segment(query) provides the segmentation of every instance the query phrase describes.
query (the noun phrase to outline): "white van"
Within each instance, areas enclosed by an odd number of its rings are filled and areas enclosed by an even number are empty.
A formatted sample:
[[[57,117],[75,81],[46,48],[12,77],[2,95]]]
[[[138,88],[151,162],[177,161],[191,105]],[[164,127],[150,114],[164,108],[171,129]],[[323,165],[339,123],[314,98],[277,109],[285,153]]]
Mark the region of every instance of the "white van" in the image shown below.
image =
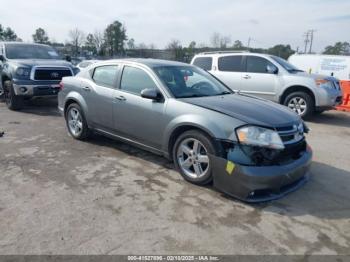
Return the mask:
[[[341,80],[350,80],[350,56],[325,55],[300,54],[296,54],[291,56],[288,60],[290,63],[303,70],[309,73],[321,74],[329,76],[333,76]]]

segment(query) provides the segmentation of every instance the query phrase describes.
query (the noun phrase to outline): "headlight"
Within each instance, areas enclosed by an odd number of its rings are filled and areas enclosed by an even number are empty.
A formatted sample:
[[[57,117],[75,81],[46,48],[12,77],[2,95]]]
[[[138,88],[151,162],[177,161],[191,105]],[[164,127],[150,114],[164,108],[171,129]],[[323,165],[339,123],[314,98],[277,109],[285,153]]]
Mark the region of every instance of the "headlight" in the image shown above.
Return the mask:
[[[29,78],[31,70],[30,68],[20,67],[16,69],[16,75],[22,78]]]
[[[237,136],[240,143],[248,145],[264,147],[274,149],[281,149],[281,150],[285,148],[283,143],[279,135],[276,131],[260,127],[254,126],[245,126],[236,130]]]
[[[320,87],[324,88],[333,89],[334,87],[332,82],[326,79],[316,79],[315,81],[317,86]]]

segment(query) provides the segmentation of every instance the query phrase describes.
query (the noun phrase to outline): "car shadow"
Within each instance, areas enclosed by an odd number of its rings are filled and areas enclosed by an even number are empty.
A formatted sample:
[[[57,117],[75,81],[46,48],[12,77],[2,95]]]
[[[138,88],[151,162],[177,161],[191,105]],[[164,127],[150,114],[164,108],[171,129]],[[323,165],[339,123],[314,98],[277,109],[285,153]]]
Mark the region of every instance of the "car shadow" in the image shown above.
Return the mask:
[[[23,107],[21,110],[22,113],[34,114],[42,116],[61,116],[58,109],[58,103],[57,98],[38,98],[34,99],[26,100],[25,99]]]
[[[322,124],[334,126],[346,127],[350,127],[350,113],[346,112],[334,111],[323,112],[322,114],[313,116],[312,119],[311,119],[307,121],[313,123],[318,124]]]
[[[341,218],[350,219],[350,172],[325,164],[317,162],[313,162],[311,168],[311,177],[309,182],[301,188],[277,200],[254,204],[245,203],[256,209],[265,212],[271,212],[290,217],[295,217],[309,215],[327,219],[337,219]],[[165,169],[174,170],[174,166],[172,162],[161,156],[158,156],[122,142],[116,141],[98,134],[96,134],[87,142],[100,146],[111,147],[124,153],[143,160],[148,161]],[[211,185],[204,187],[213,191],[216,196],[233,202],[242,203],[242,201],[221,193]]]

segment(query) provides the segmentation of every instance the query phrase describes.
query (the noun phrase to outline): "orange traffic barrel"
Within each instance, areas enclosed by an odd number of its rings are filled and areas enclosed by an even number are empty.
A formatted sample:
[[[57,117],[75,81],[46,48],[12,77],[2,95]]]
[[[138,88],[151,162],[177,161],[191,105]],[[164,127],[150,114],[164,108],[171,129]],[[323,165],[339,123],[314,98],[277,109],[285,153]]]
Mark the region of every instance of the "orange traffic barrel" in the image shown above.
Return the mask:
[[[340,81],[341,86],[343,93],[343,104],[335,108],[337,109],[337,110],[350,112],[350,81]]]

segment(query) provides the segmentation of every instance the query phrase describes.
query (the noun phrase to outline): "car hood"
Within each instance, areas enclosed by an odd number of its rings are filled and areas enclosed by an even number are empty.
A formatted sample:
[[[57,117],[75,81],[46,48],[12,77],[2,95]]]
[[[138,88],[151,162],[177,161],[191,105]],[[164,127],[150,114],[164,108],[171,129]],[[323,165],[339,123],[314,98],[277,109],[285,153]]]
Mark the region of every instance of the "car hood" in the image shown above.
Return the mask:
[[[300,121],[300,117],[288,108],[267,100],[262,99],[236,93],[236,94],[220,96],[201,97],[195,98],[184,98],[179,100],[188,103],[225,114],[250,124],[275,128],[290,125]]]
[[[297,72],[296,74],[300,76],[309,77],[310,77],[316,80],[317,79],[326,79],[332,81],[337,81],[338,79],[332,76],[329,76],[321,74],[316,74],[312,73],[310,74],[306,72]]]
[[[42,59],[14,59],[9,61],[19,66],[31,67],[34,66],[49,66],[51,67],[58,66],[73,67],[72,64],[64,60],[60,60]]]

